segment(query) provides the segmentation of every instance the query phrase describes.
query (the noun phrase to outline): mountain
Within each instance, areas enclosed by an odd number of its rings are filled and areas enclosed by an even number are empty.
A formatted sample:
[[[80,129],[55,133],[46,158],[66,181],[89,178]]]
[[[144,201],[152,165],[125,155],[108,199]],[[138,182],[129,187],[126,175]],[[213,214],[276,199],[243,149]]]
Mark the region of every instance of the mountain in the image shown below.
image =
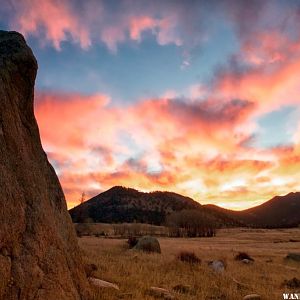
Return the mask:
[[[135,222],[133,221],[155,224],[161,224],[164,220],[166,215],[171,212],[186,209],[196,209],[202,207],[199,203],[190,198],[182,196],[178,194],[169,192],[157,192],[145,193],[129,188],[118,186],[116,186],[98,195],[70,210],[70,212],[73,222],[83,222],[85,219],[90,218],[95,222],[115,223],[116,222]]]
[[[284,196],[277,196],[266,202],[258,206],[242,211],[235,211],[222,208],[215,205],[202,205],[190,198],[171,192],[160,192],[160,191],[145,193],[129,188],[116,186],[108,190],[75,207],[69,211],[74,223],[84,222],[87,219],[91,219],[95,222],[113,223],[124,222],[140,222],[160,225],[164,223],[166,216],[176,211],[192,209],[198,209],[213,217],[218,223],[224,226],[243,226],[273,228],[288,227],[294,227],[300,225],[300,193],[290,193]]]
[[[264,227],[271,228],[290,227],[294,227],[300,225],[300,191],[295,193],[290,193],[284,196],[276,196],[270,200],[260,205],[246,210],[240,211],[235,211],[224,209],[214,205],[204,205],[209,209],[219,213],[226,214],[228,217],[233,218],[243,223],[253,227]]]
[[[90,217],[95,222],[113,223],[120,222],[139,222],[159,225],[163,224],[167,215],[175,211],[195,209],[199,209],[214,217],[220,223],[238,223],[222,213],[218,213],[208,208],[204,208],[202,205],[190,198],[171,192],[161,192],[159,191],[147,193],[141,192],[134,189],[116,186],[98,195],[70,210],[70,214],[74,222],[83,222]]]

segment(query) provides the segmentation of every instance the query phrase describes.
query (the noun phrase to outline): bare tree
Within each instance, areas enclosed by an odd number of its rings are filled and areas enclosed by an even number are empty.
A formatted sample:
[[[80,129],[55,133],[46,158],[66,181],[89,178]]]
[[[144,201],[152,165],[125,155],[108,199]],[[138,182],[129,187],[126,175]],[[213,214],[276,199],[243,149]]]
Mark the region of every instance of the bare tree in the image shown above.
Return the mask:
[[[79,200],[80,204],[84,203],[86,200],[86,196],[85,192],[82,192],[81,196]]]

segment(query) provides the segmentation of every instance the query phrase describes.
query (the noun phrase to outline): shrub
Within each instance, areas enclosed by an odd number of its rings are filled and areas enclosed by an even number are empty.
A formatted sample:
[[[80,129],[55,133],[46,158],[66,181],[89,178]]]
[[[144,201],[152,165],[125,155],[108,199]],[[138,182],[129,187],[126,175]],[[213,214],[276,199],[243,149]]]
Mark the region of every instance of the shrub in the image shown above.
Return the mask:
[[[185,262],[192,264],[199,264],[201,263],[201,259],[196,256],[194,252],[184,251],[183,251],[179,253],[177,257],[180,261]]]
[[[282,285],[282,287],[286,287],[290,289],[293,289],[300,288],[300,279],[293,277],[295,278],[293,278],[289,280],[285,280]]]
[[[241,261],[245,259],[247,259],[253,261],[255,260],[251,257],[245,252],[240,252],[235,256],[235,260],[237,260]]]
[[[127,243],[129,247],[129,249],[133,248],[138,242],[138,239],[136,237],[132,236],[130,236],[127,241]]]
[[[88,277],[89,277],[93,276],[94,272],[95,272],[99,269],[98,268],[95,264],[85,264],[84,266],[85,272],[87,276]]]
[[[75,225],[75,227],[76,233],[78,237],[86,236],[90,236],[92,233],[92,228],[90,224],[86,223],[79,223]]]
[[[108,235],[103,231],[101,232],[99,232],[95,234],[95,237],[104,237]]]

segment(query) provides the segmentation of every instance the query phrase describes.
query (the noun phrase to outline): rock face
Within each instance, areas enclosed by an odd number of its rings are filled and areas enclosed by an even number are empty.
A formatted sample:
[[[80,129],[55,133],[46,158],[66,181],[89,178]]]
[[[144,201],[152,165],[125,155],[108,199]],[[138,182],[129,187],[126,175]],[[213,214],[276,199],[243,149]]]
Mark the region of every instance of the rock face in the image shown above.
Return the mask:
[[[21,35],[15,32],[0,31],[0,190],[1,194],[0,207],[0,299],[14,300],[19,299],[29,300],[33,299],[42,300],[89,299],[89,286],[85,273],[82,259],[71,221],[67,211],[65,199],[59,181],[42,148],[38,129],[33,110],[34,85],[37,69],[37,63],[30,49]]]

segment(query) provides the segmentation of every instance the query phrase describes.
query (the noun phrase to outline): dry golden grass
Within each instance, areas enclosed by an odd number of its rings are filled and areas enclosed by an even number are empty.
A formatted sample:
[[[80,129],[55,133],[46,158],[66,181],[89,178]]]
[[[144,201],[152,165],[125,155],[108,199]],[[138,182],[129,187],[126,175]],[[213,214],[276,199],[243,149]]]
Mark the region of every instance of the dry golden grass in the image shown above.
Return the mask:
[[[127,244],[124,239],[116,239],[85,237],[79,239],[80,246],[84,249],[89,263],[95,263],[99,268],[95,276],[119,285],[121,291],[115,291],[102,289],[95,292],[95,300],[111,300],[120,299],[123,293],[123,299],[154,299],[144,293],[150,286],[164,287],[170,290],[177,284],[185,284],[190,285],[195,289],[196,295],[175,294],[177,299],[220,299],[237,300],[250,293],[259,293],[263,299],[282,299],[282,294],[286,289],[281,287],[282,281],[296,277],[300,278],[300,263],[285,262],[284,258],[288,252],[300,252],[300,243],[292,240],[300,240],[300,229],[268,230],[242,229],[226,229],[219,231],[216,237],[208,238],[185,239],[181,238],[159,238],[163,254],[147,254],[129,250],[123,246]],[[202,261],[202,265],[190,265],[175,259],[179,252],[184,250],[193,251]],[[227,263],[227,270],[222,274],[216,274],[209,269],[206,262],[215,259],[225,259]],[[240,250],[246,252],[255,259],[254,264],[246,265],[233,259]],[[234,280],[239,281],[242,285],[237,284]],[[265,262],[271,258],[272,262]],[[125,293],[131,294],[131,298]]]

